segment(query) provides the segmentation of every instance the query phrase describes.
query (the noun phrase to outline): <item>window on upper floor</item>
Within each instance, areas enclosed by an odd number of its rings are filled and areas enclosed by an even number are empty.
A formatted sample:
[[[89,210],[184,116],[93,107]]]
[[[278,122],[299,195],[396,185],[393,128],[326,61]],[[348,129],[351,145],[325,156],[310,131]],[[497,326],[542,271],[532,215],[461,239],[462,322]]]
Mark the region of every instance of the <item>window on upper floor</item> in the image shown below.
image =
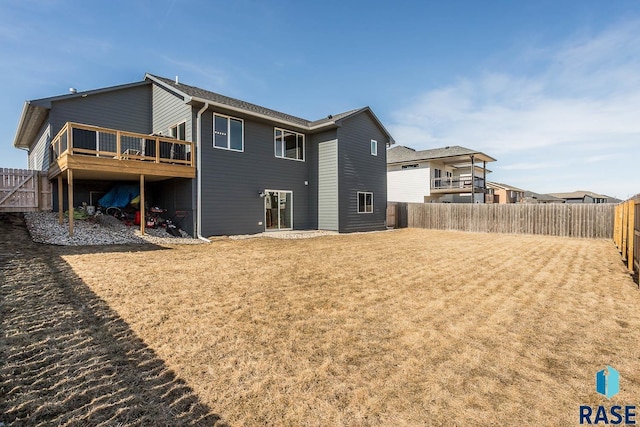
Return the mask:
[[[358,213],[373,213],[373,192],[357,192],[358,202]]]
[[[378,146],[377,141],[372,139],[371,140],[371,155],[376,156],[377,156]]]
[[[419,168],[419,164],[409,164],[407,165],[402,165],[401,167],[402,169],[406,169]]]
[[[274,128],[274,148],[276,157],[301,161],[304,161],[305,157],[305,152],[304,135],[300,133],[295,132],[279,128]]]
[[[214,122],[214,139],[213,144],[215,148],[237,151],[244,151],[244,134],[243,130],[244,126],[244,120],[219,114],[214,114],[213,120]]]
[[[173,138],[175,138],[179,140],[186,141],[186,122],[182,122],[170,127],[169,130],[169,135]]]

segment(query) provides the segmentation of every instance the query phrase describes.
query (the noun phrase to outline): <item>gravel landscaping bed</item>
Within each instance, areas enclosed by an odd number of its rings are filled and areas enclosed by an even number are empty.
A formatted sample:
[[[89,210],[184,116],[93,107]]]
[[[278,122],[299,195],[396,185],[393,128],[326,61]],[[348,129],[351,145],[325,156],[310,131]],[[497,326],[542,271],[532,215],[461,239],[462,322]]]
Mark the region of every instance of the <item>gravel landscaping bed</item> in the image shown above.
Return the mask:
[[[90,245],[133,244],[193,244],[204,243],[200,240],[192,238],[182,231],[183,237],[179,238],[169,235],[165,229],[146,229],[146,236],[140,236],[139,226],[129,227],[114,217],[106,215],[96,215],[87,219],[74,221],[74,234],[71,238],[68,233],[68,219],[66,218],[61,226],[58,222],[58,214],[54,212],[25,213],[25,222],[34,242],[67,246]]]
[[[182,238],[175,237],[168,234],[164,228],[155,229],[147,228],[144,236],[140,235],[139,226],[127,226],[121,221],[110,215],[96,215],[83,220],[75,219],[74,224],[74,236],[70,237],[68,233],[68,219],[66,218],[61,226],[58,222],[58,214],[54,212],[25,213],[24,215],[27,227],[34,242],[56,245],[68,246],[127,244],[200,244],[205,242],[190,236],[181,230]],[[254,238],[303,239],[340,234],[334,231],[318,230],[291,230],[289,231],[272,231],[254,234],[227,236],[233,240],[240,240]]]
[[[235,240],[239,240],[253,238],[264,237],[282,239],[303,239],[331,235],[336,235],[340,233],[334,231],[320,230],[293,230],[289,231],[270,231],[261,233],[244,235],[237,235],[229,236],[230,239]]]

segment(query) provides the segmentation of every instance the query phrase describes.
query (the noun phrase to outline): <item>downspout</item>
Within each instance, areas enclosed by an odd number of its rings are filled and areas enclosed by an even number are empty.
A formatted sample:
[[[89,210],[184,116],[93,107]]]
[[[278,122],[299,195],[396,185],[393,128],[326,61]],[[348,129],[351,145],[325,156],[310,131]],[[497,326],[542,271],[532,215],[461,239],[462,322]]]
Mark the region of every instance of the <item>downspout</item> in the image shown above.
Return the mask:
[[[197,112],[196,135],[197,167],[197,216],[196,231],[198,239],[202,240],[210,244],[210,240],[201,235],[201,219],[202,203],[201,205],[202,195],[201,183],[202,181],[202,166],[201,168],[202,160],[201,155],[202,135],[201,116],[209,107],[209,103],[205,102],[204,106]]]

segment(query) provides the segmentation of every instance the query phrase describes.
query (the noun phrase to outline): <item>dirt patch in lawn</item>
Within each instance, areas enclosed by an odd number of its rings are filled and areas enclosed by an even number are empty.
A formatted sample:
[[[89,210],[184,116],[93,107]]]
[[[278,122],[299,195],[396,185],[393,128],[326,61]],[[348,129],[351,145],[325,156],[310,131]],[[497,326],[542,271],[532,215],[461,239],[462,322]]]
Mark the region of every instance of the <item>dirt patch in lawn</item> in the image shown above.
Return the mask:
[[[235,241],[220,239],[211,244],[152,252],[104,253],[63,256],[77,275],[128,324],[132,331],[195,391],[203,403],[233,425],[564,425],[577,423],[580,405],[634,404],[640,390],[640,296],[611,241],[436,231],[411,229],[396,232],[333,236],[314,239],[283,241],[267,239]],[[606,365],[614,366],[621,373],[621,392],[609,402],[594,392],[594,374]]]
[[[35,244],[31,241],[21,216],[0,214],[0,424],[10,426],[35,426],[56,425],[75,426],[200,425],[204,426],[223,425],[220,420],[166,364],[129,327],[109,306],[84,284],[61,257],[70,253],[80,254],[105,250],[100,248],[65,248]],[[109,246],[109,258],[118,253],[159,249],[149,245]]]

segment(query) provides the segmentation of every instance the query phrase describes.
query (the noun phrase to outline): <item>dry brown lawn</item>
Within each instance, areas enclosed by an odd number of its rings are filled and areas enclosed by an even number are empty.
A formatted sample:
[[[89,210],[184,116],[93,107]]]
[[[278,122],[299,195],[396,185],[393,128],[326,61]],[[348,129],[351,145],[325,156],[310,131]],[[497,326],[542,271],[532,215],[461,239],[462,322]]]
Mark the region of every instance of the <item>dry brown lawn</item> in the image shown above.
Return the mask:
[[[577,425],[580,404],[636,404],[640,389],[640,292],[626,271],[612,241],[406,229],[390,232],[333,236],[301,240],[253,239],[236,241],[220,238],[210,245],[184,246],[149,252],[64,255],[76,274],[190,387],[204,404],[232,425],[350,426],[481,425]],[[607,364],[616,368],[621,374],[621,392],[609,402],[594,392],[594,375]]]

